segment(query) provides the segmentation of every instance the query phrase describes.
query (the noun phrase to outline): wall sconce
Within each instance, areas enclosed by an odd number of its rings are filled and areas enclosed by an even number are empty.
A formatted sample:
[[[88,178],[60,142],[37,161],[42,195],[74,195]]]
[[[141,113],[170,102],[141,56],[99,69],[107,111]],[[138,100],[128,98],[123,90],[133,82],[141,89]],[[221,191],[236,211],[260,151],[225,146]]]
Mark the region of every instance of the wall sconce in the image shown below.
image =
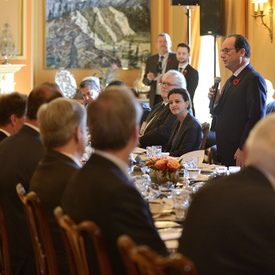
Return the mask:
[[[272,43],[273,41],[273,0],[252,0],[252,3],[254,3],[254,13],[253,18],[254,16],[255,20],[259,17],[261,19],[261,23],[260,25],[265,27],[268,29],[271,41]],[[266,3],[269,2],[269,15],[270,27],[263,21],[263,17],[267,15],[264,14],[264,3]]]

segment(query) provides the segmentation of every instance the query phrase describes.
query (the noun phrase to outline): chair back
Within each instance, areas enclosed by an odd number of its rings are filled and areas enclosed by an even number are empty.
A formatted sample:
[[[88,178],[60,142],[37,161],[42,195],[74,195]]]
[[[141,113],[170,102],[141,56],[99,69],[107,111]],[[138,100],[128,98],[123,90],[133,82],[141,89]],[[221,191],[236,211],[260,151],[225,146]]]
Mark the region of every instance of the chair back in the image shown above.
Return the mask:
[[[204,122],[203,124],[202,122],[202,127],[203,137],[201,145],[200,150],[204,150],[207,136],[208,133],[210,128],[210,124],[206,122]]]
[[[11,260],[11,256],[9,239],[6,221],[3,209],[1,203],[0,204],[0,274],[11,275],[12,273]]]
[[[17,192],[20,199],[23,205],[23,207],[29,227],[35,256],[37,272],[38,275],[59,275],[58,265],[55,251],[47,220],[39,198],[36,193],[32,191],[26,194],[24,187],[19,183],[16,187]]]
[[[121,256],[126,270],[128,275],[139,275],[139,274],[136,263],[132,260],[131,256],[131,252],[135,247],[136,246],[132,239],[126,235],[121,235],[118,239],[117,243],[119,251]]]
[[[109,258],[107,253],[103,236],[100,229],[94,222],[87,220],[77,224],[71,219],[69,215],[63,213],[63,209],[59,206],[60,207],[55,208],[54,213],[57,221],[60,227],[64,242],[67,252],[70,264],[70,267],[73,273],[73,274],[86,275],[90,275],[86,250],[85,234],[87,233],[92,239],[95,248],[100,269],[102,275],[113,275]]]
[[[172,271],[177,271],[176,275],[177,274],[190,275],[196,275],[197,271],[192,261],[187,258],[181,254],[177,253],[171,254],[168,256],[164,257],[156,253],[150,248],[144,245],[136,246],[129,236],[120,236],[118,243],[119,247],[123,249],[123,243],[126,244],[130,242],[130,246],[128,246],[127,255],[128,259],[124,257],[123,259],[126,260],[132,259],[130,260],[137,265],[138,269],[138,274],[144,275],[166,275],[171,274]],[[137,273],[129,273],[130,270],[127,269],[128,275]],[[126,267],[127,265],[126,261],[125,263]]]

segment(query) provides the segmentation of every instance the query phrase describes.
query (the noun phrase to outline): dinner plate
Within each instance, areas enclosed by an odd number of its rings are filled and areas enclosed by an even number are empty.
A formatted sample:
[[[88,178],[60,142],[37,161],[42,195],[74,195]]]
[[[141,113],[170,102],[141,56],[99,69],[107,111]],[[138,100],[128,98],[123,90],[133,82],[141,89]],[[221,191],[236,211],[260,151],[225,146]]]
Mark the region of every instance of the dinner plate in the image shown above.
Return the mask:
[[[179,225],[178,223],[171,221],[157,221],[154,223],[156,227],[160,229],[161,228],[167,228],[178,227]]]

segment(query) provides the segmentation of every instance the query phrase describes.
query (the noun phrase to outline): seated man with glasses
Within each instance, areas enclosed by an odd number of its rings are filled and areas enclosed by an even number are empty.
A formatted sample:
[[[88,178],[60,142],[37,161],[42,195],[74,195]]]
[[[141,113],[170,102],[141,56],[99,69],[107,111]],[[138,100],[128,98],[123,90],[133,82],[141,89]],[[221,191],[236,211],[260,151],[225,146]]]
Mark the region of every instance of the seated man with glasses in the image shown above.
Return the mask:
[[[168,96],[169,91],[175,88],[181,88],[186,89],[186,81],[184,75],[179,72],[175,70],[170,70],[164,74],[162,78],[162,82],[160,84],[161,92],[161,96],[164,101],[155,105],[147,117],[146,121],[144,121],[141,127],[140,133],[139,142],[140,147],[145,148],[148,146],[157,145],[161,145],[164,152],[172,132],[172,128],[175,121],[178,118],[170,112]]]

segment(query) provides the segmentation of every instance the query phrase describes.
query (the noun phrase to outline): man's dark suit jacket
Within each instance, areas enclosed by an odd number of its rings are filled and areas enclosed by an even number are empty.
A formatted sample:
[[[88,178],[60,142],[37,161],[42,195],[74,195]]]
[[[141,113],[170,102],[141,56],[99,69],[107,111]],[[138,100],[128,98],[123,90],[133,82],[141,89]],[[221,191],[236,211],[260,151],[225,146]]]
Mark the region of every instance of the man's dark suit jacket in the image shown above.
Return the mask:
[[[264,78],[249,64],[238,76],[235,82],[236,85],[232,84],[228,90],[223,95],[223,91],[227,83],[223,87],[221,98],[219,103],[214,109],[210,110],[210,113],[217,116],[216,129],[216,137],[218,153],[218,157],[222,164],[229,166],[236,165],[236,161],[234,159],[234,154],[238,148],[242,149],[250,131],[261,118],[265,116],[266,86]]]
[[[45,210],[53,239],[57,256],[58,258],[60,273],[63,274],[69,274],[67,259],[64,246],[63,241],[61,237],[59,228],[57,224],[54,216],[53,211],[56,207],[60,205],[62,195],[69,180],[75,171],[79,169],[78,165],[69,157],[61,153],[54,151],[48,150],[45,154],[39,163],[32,177],[30,184],[30,191],[35,191],[40,199]]]
[[[151,109],[154,105],[157,86],[157,81],[149,81],[147,77],[147,73],[152,72],[156,77],[157,75],[157,65],[159,61],[159,54],[155,54],[147,58],[145,73],[143,80],[143,83],[148,86],[151,86],[150,89],[149,97],[150,101],[150,105]],[[169,71],[169,70],[173,69],[177,70],[178,68],[178,62],[176,57],[176,53],[170,51],[167,61],[165,72]]]
[[[238,173],[229,176],[219,177],[208,183],[197,192],[194,196],[185,221],[183,233],[179,241],[179,247],[178,252],[182,253],[193,260],[198,270],[199,274],[226,274],[243,275],[274,274],[275,268],[275,238],[274,234],[275,230],[275,191],[268,179],[256,168],[249,166]]]
[[[67,213],[78,223],[84,220],[93,220],[102,230],[105,240],[106,246],[114,273],[121,275],[125,274],[122,261],[117,246],[117,240],[120,235],[125,234],[129,235],[137,244],[146,244],[154,250],[164,255],[167,253],[166,248],[155,227],[147,204],[140,195],[136,189],[123,172],[112,162],[94,153],[84,167],[77,172],[67,186],[64,193],[61,204],[66,214]],[[100,274],[96,271],[91,274]],[[89,258],[94,259],[94,257]]]
[[[32,256],[32,246],[29,231],[24,212],[22,207],[22,203],[19,198],[16,191],[16,185],[21,182],[28,193],[30,180],[35,169],[44,152],[39,133],[31,127],[24,125],[18,132],[10,136],[0,143],[0,199],[7,219],[8,229],[10,239],[12,259],[12,266],[13,274],[36,274],[35,266],[35,262],[30,263]],[[34,273],[31,270],[33,267]]]
[[[178,119],[175,121],[170,139],[169,139],[167,148],[167,152],[170,152],[170,155],[175,157],[179,157],[184,154],[190,152],[190,151],[199,150],[201,145],[202,139],[202,129],[201,125],[198,121],[198,120],[188,113],[184,120],[182,124],[178,135],[172,147],[172,144],[173,140],[178,130],[180,123]]]
[[[187,86],[187,89],[190,95],[191,100],[192,104],[192,109],[194,117],[195,115],[194,100],[193,102],[195,91],[198,85],[199,75],[198,76],[198,71],[195,69],[189,64],[188,64],[185,69],[183,73],[185,77]]]
[[[7,136],[4,132],[0,131],[0,142],[2,142],[6,137],[7,139]]]
[[[158,145],[162,145],[162,150],[165,151],[167,146],[167,144],[172,132],[172,128],[174,123],[177,118],[176,116],[171,113],[170,109],[168,104],[160,110],[159,109],[163,103],[159,103],[153,107],[151,111],[147,117],[146,122],[149,122],[156,114],[156,118],[150,123],[145,132],[143,136],[141,136],[139,140],[141,148],[146,148],[146,146]]]

